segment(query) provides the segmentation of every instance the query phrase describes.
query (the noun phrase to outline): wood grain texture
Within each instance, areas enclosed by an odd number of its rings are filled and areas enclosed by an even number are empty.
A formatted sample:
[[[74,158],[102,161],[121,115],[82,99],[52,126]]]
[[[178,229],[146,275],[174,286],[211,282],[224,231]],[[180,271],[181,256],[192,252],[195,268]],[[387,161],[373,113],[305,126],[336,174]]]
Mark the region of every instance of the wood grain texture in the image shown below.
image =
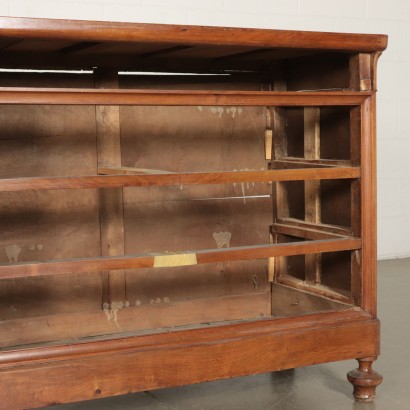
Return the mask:
[[[250,171],[218,172],[206,172],[155,174],[125,175],[97,175],[74,177],[34,177],[10,179],[4,179],[0,181],[0,192],[12,192],[32,190],[42,190],[100,188],[108,188],[138,186],[157,186],[203,184],[216,184],[250,182],[289,181],[332,179],[352,179],[360,177],[360,169],[356,167],[320,168],[285,170]]]
[[[352,230],[348,228],[340,226],[320,223],[321,224],[310,223],[306,221],[298,219],[292,218],[278,218],[277,223],[294,226],[295,227],[299,227],[305,229],[313,229],[335,234],[335,235],[348,236],[352,236]]]
[[[271,333],[276,330],[280,332],[290,329],[322,325],[327,326],[335,324],[374,320],[370,315],[360,309],[351,307],[342,311],[330,312],[321,312],[304,316],[297,316],[289,318],[267,318],[234,324],[228,323],[224,326],[212,326],[212,333],[205,327],[200,327],[193,329],[181,329],[163,334],[149,334],[137,336],[125,335],[121,338],[95,341],[91,340],[71,345],[69,349],[64,345],[59,344],[23,350],[18,349],[4,350],[0,356],[0,369],[4,370],[14,366],[53,362],[60,359],[65,360],[71,358],[90,357],[104,355],[110,352],[125,352],[130,350],[155,346],[159,349],[165,345],[173,345],[187,341],[201,344],[214,340],[231,339],[237,336],[250,336],[255,333]],[[379,344],[375,347],[379,350]]]
[[[353,250],[361,248],[361,241],[358,239],[341,238],[339,239],[328,239],[306,242],[298,242],[290,244],[285,243],[270,245],[263,245],[245,246],[234,248],[226,248],[203,250],[191,250],[179,253],[184,254],[188,252],[197,254],[197,264],[221,262],[232,260],[242,260],[257,259],[280,256],[299,255],[311,253],[315,253],[332,252],[346,250]],[[4,264],[0,264],[0,279],[10,278],[34,276],[62,274],[73,272],[87,272],[97,270],[107,270],[139,268],[152,268],[154,265],[155,254],[144,254],[140,255],[120,256],[93,258],[86,258],[67,260],[43,262]]]
[[[324,106],[345,105],[350,106],[359,105],[371,94],[363,92],[311,92],[307,93],[291,92],[237,91],[205,91],[127,90],[75,89],[62,88],[58,89],[26,88],[5,88],[0,88],[0,104],[50,104],[81,105],[92,104],[103,105],[155,105],[159,106],[176,105],[223,106],[264,106],[268,105],[277,106]]]
[[[376,393],[376,387],[382,383],[383,377],[372,369],[372,365],[375,358],[370,358],[358,359],[359,366],[356,370],[350,371],[347,375],[349,382],[353,384],[354,388],[354,392],[353,393],[354,397],[357,402],[365,403],[372,402],[375,397]]]
[[[362,274],[362,307],[372,315],[376,316],[377,268],[377,256],[376,239],[377,231],[376,208],[376,184],[375,121],[374,113],[372,105],[374,100],[369,98],[362,107],[361,116],[361,133],[362,137],[361,148],[361,168],[363,173],[361,191],[361,215],[362,219],[361,232],[363,243],[361,254]]]
[[[288,156],[287,121],[285,108],[279,107],[272,107],[268,112],[272,127],[272,158],[275,160],[270,164],[275,170],[277,165],[281,169],[281,164],[276,162],[280,158]],[[272,211],[274,222],[280,217],[289,217],[289,199],[287,185],[281,181],[277,181],[272,184]],[[272,266],[272,279],[275,280],[277,276],[286,275],[288,268],[288,260],[286,256],[275,257]],[[282,77],[281,80],[274,82],[274,89],[286,90],[286,83]],[[277,244],[283,242],[283,236],[277,233],[273,233],[272,242]]]
[[[361,109],[358,107],[351,110],[350,119],[350,145],[352,164],[360,165],[361,159]],[[351,253],[351,288],[352,296],[357,306],[361,306],[362,300],[362,257],[361,250],[356,251]],[[362,187],[361,182],[359,180],[351,182],[351,227],[354,236],[361,236],[361,193]]]
[[[98,166],[98,174],[103,175],[121,175],[156,174],[168,174],[172,172],[168,171],[144,168],[129,167],[119,166]]]
[[[370,364],[379,353],[379,325],[376,315],[375,113],[376,61],[387,44],[387,36],[329,33],[11,18],[0,18],[0,46],[3,68],[91,69],[169,71],[165,76],[125,75],[119,84],[106,78],[108,89],[93,89],[92,76],[55,73],[0,73],[1,134],[0,207],[3,236],[0,245],[7,248],[0,260],[0,333],[5,349],[0,353],[0,409],[13,410],[88,399],[353,358],[361,359],[360,370],[352,375],[357,398],[371,398],[380,378],[372,372]],[[101,309],[101,284],[97,271],[120,271],[122,282],[125,268],[129,293],[120,295],[121,303]],[[316,268],[305,274],[305,256],[322,254],[321,285]],[[103,255],[99,256],[98,199],[108,205],[102,209]],[[126,213],[124,245],[121,221],[123,205]],[[361,390],[361,383],[374,383],[371,389]],[[10,345],[39,342],[33,347]],[[154,268],[160,258],[167,267]],[[119,134],[127,135],[119,145]],[[207,73],[206,77],[186,74]],[[273,212],[267,207],[272,200]]]
[[[283,30],[246,29],[218,27],[208,27],[126,23],[45,19],[2,17],[0,21],[0,37],[24,38],[57,39],[80,41],[112,41],[198,44],[237,45],[263,47],[284,48],[288,47],[299,48],[327,49],[349,51],[382,51],[387,45],[387,36],[381,35],[351,34],[308,32],[302,32]]]
[[[353,90],[363,91],[367,91],[372,90],[371,67],[371,54],[367,53],[358,53],[351,56],[349,62],[351,76],[350,79],[350,88]]]
[[[146,343],[144,347],[131,346],[130,340],[117,344],[117,353],[106,351],[103,355],[93,352],[93,344],[83,345],[89,356],[75,357],[75,350],[71,354],[70,364],[60,360],[64,357],[49,356],[50,364],[33,361],[32,366],[16,365],[0,373],[0,400],[5,409],[12,410],[101,397],[212,380],[284,369],[343,359],[351,359],[358,355],[377,356],[379,347],[374,342],[379,330],[378,321],[363,318],[356,312],[356,320],[346,320],[349,315],[339,311],[336,316],[345,320],[334,320],[326,325],[326,315],[316,316],[316,322],[312,323],[308,317],[302,322],[293,324],[288,321],[284,328],[278,322],[274,328],[267,326],[250,324],[251,334],[234,332],[242,327],[226,327],[207,329],[205,334],[200,331],[177,332],[165,335],[155,335],[138,339],[142,341],[156,340],[158,344]],[[54,378],[48,377],[52,368]],[[47,389],[43,387],[47,379]],[[200,341],[205,336],[206,342]],[[17,394],[10,395],[11,390]]]
[[[273,230],[278,233],[299,238],[310,239],[308,240],[326,239],[340,237],[345,237],[350,235],[342,235],[329,232],[322,230],[320,224],[311,224],[310,227],[304,226],[300,226],[289,224],[275,222],[272,226]]]
[[[316,159],[311,159],[307,160],[303,158],[291,157],[284,157],[276,162],[283,163],[287,163],[291,166],[295,165],[300,162],[302,168],[303,165],[312,166],[316,164],[327,167],[337,166],[344,165],[352,165],[352,161],[349,159],[330,159],[326,158]]]

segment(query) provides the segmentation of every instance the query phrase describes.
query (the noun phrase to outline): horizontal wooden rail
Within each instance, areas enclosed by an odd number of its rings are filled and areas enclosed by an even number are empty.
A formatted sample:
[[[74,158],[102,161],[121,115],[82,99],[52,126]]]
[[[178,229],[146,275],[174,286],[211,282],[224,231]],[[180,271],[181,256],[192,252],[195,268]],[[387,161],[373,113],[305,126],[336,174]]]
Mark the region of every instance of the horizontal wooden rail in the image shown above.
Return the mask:
[[[297,161],[277,159],[275,159],[271,161],[271,169],[292,169],[315,168],[327,168],[336,167],[338,166],[327,164],[309,162],[308,160],[304,161]]]
[[[138,186],[198,185],[203,184],[218,184],[248,182],[287,181],[333,179],[354,179],[360,177],[360,167],[341,167],[339,168],[322,168],[255,171],[211,172],[177,173],[161,174],[119,175],[101,175],[66,177],[34,177],[7,179],[0,180],[0,192],[11,191],[44,190],[90,188],[104,188]]]
[[[313,164],[311,165],[316,164],[324,166],[330,166],[328,167],[335,166],[335,167],[342,166],[350,166],[352,165],[352,161],[348,159],[327,159],[323,158],[319,159],[309,159],[298,157],[279,157],[275,159],[278,161],[284,161],[294,163],[298,162],[296,163],[306,164],[304,163]]]
[[[156,91],[148,90],[110,89],[38,88],[7,88],[0,88],[0,104],[45,104],[68,105],[137,105],[174,106],[194,106],[198,105],[205,106],[264,106],[268,105],[273,106],[356,106],[362,104],[372,93],[364,92],[285,92],[251,91],[184,91],[160,90]]]
[[[318,230],[324,232],[336,234],[342,236],[352,236],[352,230],[346,227],[335,225],[319,223],[307,222],[306,221],[294,218],[277,218],[276,223],[283,224],[294,227],[297,227],[305,229],[311,229]]]
[[[97,173],[100,175],[127,175],[150,174],[171,174],[175,172],[165,170],[161,170],[144,168],[129,167],[121,166],[110,166],[108,167],[98,167]]]
[[[329,326],[333,331],[334,325],[360,323],[362,332],[364,323],[375,320],[362,310],[354,308],[349,308],[344,310],[332,311],[324,311],[319,313],[292,317],[274,317],[261,320],[241,321],[241,323],[233,323],[222,326],[213,326],[211,333],[208,326],[190,329],[141,335],[126,335],[120,338],[108,338],[104,340],[90,340],[80,343],[53,345],[42,345],[35,348],[6,350],[2,351],[0,358],[0,370],[8,368],[12,365],[42,363],[65,360],[75,357],[85,358],[95,356],[101,356],[105,357],[113,353],[120,351],[124,353],[137,349],[161,350],[165,347],[174,347],[178,345],[185,346],[195,344],[200,345],[217,344],[224,340],[241,337],[255,339],[255,334],[262,335],[276,333],[280,334],[290,329],[296,329],[300,332],[307,328],[314,328],[320,331]],[[54,319],[59,316],[55,314]]]
[[[131,255],[123,256],[55,260],[44,262],[31,262],[0,265],[0,279],[72,273],[125,269],[182,266],[240,260],[262,259],[272,257],[297,255],[338,251],[355,250],[361,248],[361,240],[353,238],[342,238],[338,239],[331,239],[291,243],[247,246],[216,249],[196,250],[172,253]]]
[[[320,229],[321,228],[316,229],[309,227],[289,225],[288,224],[274,223],[272,226],[272,232],[290,236],[295,237],[311,240],[325,239],[349,237],[351,235],[343,235],[325,231]]]
[[[277,278],[277,283],[283,284],[292,288],[312,293],[319,296],[326,297],[333,300],[344,303],[349,304],[353,304],[353,298],[340,293],[328,287],[318,284],[310,284],[300,279],[289,276],[282,276]]]

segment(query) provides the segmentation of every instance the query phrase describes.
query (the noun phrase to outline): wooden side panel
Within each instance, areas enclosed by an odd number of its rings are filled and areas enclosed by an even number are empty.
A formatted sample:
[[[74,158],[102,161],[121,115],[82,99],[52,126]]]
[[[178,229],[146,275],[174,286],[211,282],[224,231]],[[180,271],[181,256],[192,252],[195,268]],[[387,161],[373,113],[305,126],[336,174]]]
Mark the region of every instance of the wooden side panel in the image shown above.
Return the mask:
[[[350,160],[350,108],[340,107],[323,107],[320,109],[321,113],[320,119],[321,139],[320,146],[321,158],[328,159],[339,159]]]
[[[351,161],[355,166],[359,165],[357,158],[357,145],[360,141],[360,133],[356,128],[361,125],[357,118],[358,108],[336,107],[307,107],[303,108],[286,108],[287,125],[286,129],[287,145],[287,156],[303,158],[307,161],[314,161],[320,159],[338,161]],[[355,201],[352,196],[357,190],[358,181],[349,181],[337,180],[329,181],[323,181],[288,182],[283,184],[286,188],[289,217],[314,223],[321,223],[339,225],[351,229],[352,223],[358,224],[357,215],[352,213],[352,207]],[[350,298],[351,286],[351,270],[347,261],[351,253],[341,252],[319,255],[293,256],[287,258],[287,271],[284,275],[289,275],[312,284],[319,283],[323,280],[323,284]],[[360,207],[358,202],[354,208]],[[356,235],[360,236],[356,228]]]
[[[322,158],[331,159],[340,159],[349,160],[351,157],[351,140],[350,110],[342,107],[323,107],[321,110],[321,119],[320,123],[321,135],[321,140],[320,149]],[[340,180],[338,181],[321,181],[322,222],[325,223],[350,227],[351,225],[351,183]]]
[[[351,215],[350,211],[351,201],[351,181],[340,180],[326,181],[322,180],[321,183],[321,198],[322,218],[322,222],[326,224],[330,224],[342,226],[349,228],[351,227]]]
[[[376,143],[375,102],[375,95],[363,105],[361,115],[361,132],[362,136],[361,147],[361,160],[363,173],[361,190],[362,218],[362,224],[361,231],[363,243],[361,256],[362,258],[362,307],[370,314],[376,317],[377,313],[377,254],[376,239],[377,229],[376,206]]]
[[[351,110],[350,117],[351,155],[352,165],[359,165],[361,162],[361,109],[362,108],[358,107]],[[353,236],[360,237],[361,235],[362,218],[361,209],[362,205],[361,194],[362,189],[361,180],[355,180],[351,182],[351,225]],[[353,300],[357,306],[361,306],[362,300],[362,254],[360,249],[351,253],[351,289]]]
[[[297,157],[304,158],[304,109],[301,107],[293,107],[284,109],[285,113],[286,123],[287,149],[287,156],[292,157]]]
[[[322,259],[322,284],[329,287],[334,290],[341,293],[342,295],[351,296],[351,254],[355,252],[335,252],[333,253],[324,253],[321,255]]]

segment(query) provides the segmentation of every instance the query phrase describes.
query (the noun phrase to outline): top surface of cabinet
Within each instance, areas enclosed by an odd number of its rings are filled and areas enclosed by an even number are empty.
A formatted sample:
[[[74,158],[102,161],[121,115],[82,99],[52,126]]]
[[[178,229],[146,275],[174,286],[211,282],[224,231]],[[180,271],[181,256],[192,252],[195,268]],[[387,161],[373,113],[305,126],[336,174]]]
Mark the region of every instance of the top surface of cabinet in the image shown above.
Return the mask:
[[[163,66],[164,59],[171,59],[183,62],[186,68],[195,68],[195,61],[207,62],[205,68],[212,69],[236,67],[246,69],[264,66],[272,61],[330,51],[345,52],[372,52],[385,50],[388,36],[380,35],[309,32],[300,31],[171,25],[43,19],[17,18],[1,17],[0,22],[0,45],[3,67],[34,68],[86,68],[98,65],[113,65],[126,69],[138,69],[142,68],[176,70],[175,65]]]

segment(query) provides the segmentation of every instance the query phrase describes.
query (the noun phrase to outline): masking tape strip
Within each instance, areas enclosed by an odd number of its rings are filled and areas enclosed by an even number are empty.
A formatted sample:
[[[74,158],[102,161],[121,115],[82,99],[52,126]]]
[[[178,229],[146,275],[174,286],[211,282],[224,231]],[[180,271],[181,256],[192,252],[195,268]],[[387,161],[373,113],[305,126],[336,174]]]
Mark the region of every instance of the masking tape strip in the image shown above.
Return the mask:
[[[182,266],[197,265],[197,255],[194,253],[186,253],[184,254],[175,254],[159,255],[154,257],[154,267],[175,267]]]
[[[273,136],[273,132],[271,129],[267,129],[266,131],[265,129],[265,159],[267,160],[271,160],[272,158],[272,152]]]

